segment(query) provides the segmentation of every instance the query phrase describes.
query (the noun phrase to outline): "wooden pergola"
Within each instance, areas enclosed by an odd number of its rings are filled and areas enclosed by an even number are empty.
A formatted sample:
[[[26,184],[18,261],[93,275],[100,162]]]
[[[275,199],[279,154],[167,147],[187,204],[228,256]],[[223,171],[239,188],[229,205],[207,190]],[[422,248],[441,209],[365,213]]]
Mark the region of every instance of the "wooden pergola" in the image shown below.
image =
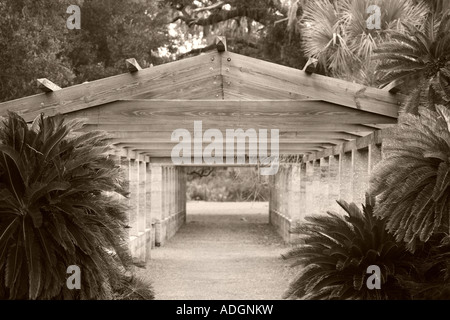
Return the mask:
[[[280,129],[280,154],[298,154],[305,155],[335,146],[368,134],[397,122],[400,98],[386,89],[373,88],[244,56],[227,51],[225,40],[218,38],[217,49],[201,55],[153,67],[142,69],[133,58],[127,60],[129,73],[111,77],[62,89],[46,79],[39,79],[39,84],[44,93],[6,102],[0,104],[0,115],[4,115],[9,110],[18,112],[29,122],[42,112],[49,116],[60,112],[70,118],[86,118],[86,124],[82,130],[104,130],[110,133],[112,142],[119,148],[124,148],[154,159],[170,158],[171,151],[176,142],[171,142],[171,134],[176,129],[183,128],[193,132],[194,121],[202,121],[204,130],[215,128],[223,132],[227,129]]]

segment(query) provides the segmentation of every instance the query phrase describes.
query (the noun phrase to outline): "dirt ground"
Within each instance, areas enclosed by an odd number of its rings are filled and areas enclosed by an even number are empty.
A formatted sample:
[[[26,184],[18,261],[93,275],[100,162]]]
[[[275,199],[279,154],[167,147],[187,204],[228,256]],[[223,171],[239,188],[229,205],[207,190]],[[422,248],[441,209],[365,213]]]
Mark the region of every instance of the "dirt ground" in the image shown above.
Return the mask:
[[[177,234],[163,246],[152,251],[152,258],[144,269],[138,274],[152,283],[157,299],[170,300],[184,299],[189,300],[197,299],[201,300],[214,299],[226,300],[233,299],[241,300],[280,299],[295,273],[280,256],[289,248],[268,223],[268,203],[221,203],[189,202],[187,206],[187,224],[182,227]]]

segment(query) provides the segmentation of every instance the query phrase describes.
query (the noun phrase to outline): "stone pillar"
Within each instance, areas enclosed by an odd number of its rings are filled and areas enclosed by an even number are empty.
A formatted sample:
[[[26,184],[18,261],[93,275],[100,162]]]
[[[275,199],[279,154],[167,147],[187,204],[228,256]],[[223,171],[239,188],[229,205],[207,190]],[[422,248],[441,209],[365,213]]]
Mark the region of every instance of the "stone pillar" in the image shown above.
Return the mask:
[[[129,215],[129,224],[131,228],[130,231],[130,236],[138,236],[139,232],[138,222],[139,210],[139,161],[132,159],[128,159],[130,160],[129,171],[129,192],[130,190],[129,199],[129,208],[130,206]]]
[[[352,151],[350,152],[340,154],[340,167],[339,171],[340,175],[340,189],[339,198],[349,203],[353,201],[352,192],[353,189],[352,184],[352,179],[353,175],[352,168]]]
[[[368,153],[369,153],[368,157],[369,165],[369,174],[370,176],[375,166],[380,162],[382,158],[381,145],[373,144],[369,144],[368,149]]]
[[[314,197],[313,182],[314,170],[313,165],[313,161],[308,161],[306,164],[305,195],[305,203],[306,215],[310,215],[314,214]]]
[[[367,148],[363,149],[355,150],[354,149],[352,159],[352,169],[353,173],[352,178],[352,188],[353,198],[352,200],[356,205],[361,206],[361,204],[365,204],[365,194],[368,189],[369,185],[369,166],[368,149]]]
[[[151,165],[147,162],[145,162],[146,180],[146,201],[145,214],[146,216],[145,221],[146,227],[145,225],[146,239],[146,261],[151,260],[151,250],[154,245],[154,233],[152,217],[151,204],[151,189],[152,191],[151,182]]]
[[[323,214],[330,210],[331,206],[329,199],[329,184],[330,178],[329,157],[319,159],[320,175],[319,200],[318,204],[320,213]]]
[[[339,165],[340,161],[339,159],[339,155],[329,156],[329,183],[328,196],[329,200],[330,210],[334,212],[339,212],[340,208],[336,201],[340,199],[340,178],[339,169],[340,169]]]
[[[138,162],[139,170],[138,172],[139,176],[139,206],[138,215],[139,213],[138,220],[138,229],[139,233],[145,233],[146,227],[146,204],[147,194],[146,187],[147,183],[146,180],[147,174],[147,170],[145,161],[140,161]]]
[[[305,163],[301,163],[300,166],[300,196],[299,202],[300,200],[299,211],[299,219],[303,221],[304,218],[308,213],[306,192],[307,172],[306,173],[307,164]]]
[[[161,245],[162,239],[162,228],[161,224],[163,219],[163,167],[160,165],[151,165],[151,215],[155,222],[155,246]]]
[[[152,222],[153,224],[152,218],[151,211],[152,213],[151,206],[151,201],[152,193],[151,195],[152,188],[151,171],[151,167],[150,163],[145,163],[146,167],[146,207],[145,211],[146,215],[146,229],[151,229],[152,227]]]
[[[321,206],[322,196],[321,177],[321,173],[320,160],[314,160],[313,163],[313,181],[312,185],[313,189],[313,200],[312,213],[317,214],[321,213],[322,205]]]

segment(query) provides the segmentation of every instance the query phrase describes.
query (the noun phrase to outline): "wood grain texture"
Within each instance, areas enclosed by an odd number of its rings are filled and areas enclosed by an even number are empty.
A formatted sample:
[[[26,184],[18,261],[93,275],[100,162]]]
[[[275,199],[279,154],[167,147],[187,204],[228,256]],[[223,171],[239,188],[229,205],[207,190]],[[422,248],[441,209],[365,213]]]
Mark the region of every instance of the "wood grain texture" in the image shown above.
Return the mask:
[[[342,80],[314,74],[308,74],[303,71],[229,52],[225,52],[222,56],[222,68],[224,76],[234,81],[246,83],[249,85],[262,86],[280,91],[296,94],[305,95],[313,99],[320,99],[333,103],[349,107],[395,118],[398,116],[399,106],[398,97],[384,90],[372,88]]]
[[[204,126],[211,128],[225,129],[240,128],[266,128],[284,130],[288,128],[300,127],[304,125],[315,125],[319,127],[324,124],[358,124],[396,123],[396,119],[336,105],[327,102],[312,100],[275,100],[253,101],[231,100],[127,100],[113,102],[108,104],[71,113],[67,115],[68,119],[81,117],[86,119],[87,124],[135,124],[164,125],[169,131],[186,126],[192,125],[194,121],[202,121]]]
[[[58,113],[67,113],[100,105],[121,99],[127,98],[155,90],[157,91],[163,89],[170,93],[172,87],[182,83],[194,82],[211,76],[220,74],[220,67],[218,58],[212,60],[211,58],[220,55],[216,52],[211,52],[203,55],[145,69],[135,73],[128,73],[66,88],[53,93],[52,95],[40,94],[11,101],[5,102],[0,104],[0,115],[4,115],[9,110],[18,112],[28,121],[33,120],[39,113],[43,112],[47,115],[52,115]]]

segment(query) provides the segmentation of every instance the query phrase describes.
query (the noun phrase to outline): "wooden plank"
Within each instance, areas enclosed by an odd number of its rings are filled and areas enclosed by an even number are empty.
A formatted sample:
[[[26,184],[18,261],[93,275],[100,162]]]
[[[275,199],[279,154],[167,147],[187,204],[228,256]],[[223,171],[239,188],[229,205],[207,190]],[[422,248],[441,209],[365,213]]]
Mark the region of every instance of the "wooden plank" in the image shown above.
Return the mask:
[[[117,144],[151,143],[157,145],[168,145],[172,146],[177,143],[172,142],[170,138],[170,133],[165,140],[159,140],[154,138],[150,136],[135,138],[112,138],[108,140],[112,143]],[[279,138],[279,145],[292,145],[306,143],[314,143],[334,145],[340,144],[345,142],[348,140],[340,139],[334,139],[312,138],[307,138],[287,139]],[[261,139],[258,136],[258,143],[270,143],[271,141],[270,137],[267,139]],[[224,143],[232,143],[236,140],[228,139],[224,133]],[[208,142],[204,142],[203,145],[205,146],[211,144]]]
[[[269,87],[265,84],[255,83],[256,82],[251,83],[239,78],[229,76],[228,77],[224,71],[223,82],[224,99],[227,100],[277,100],[275,99],[285,100],[289,99],[294,100],[310,99],[309,96],[296,92],[292,92],[284,90],[280,90],[277,88]]]
[[[288,132],[280,131],[279,134],[280,141],[307,141],[324,142],[330,140],[335,140],[339,141],[344,140],[353,140],[361,135],[342,132],[322,132],[318,131],[304,132]],[[150,139],[153,141],[170,141],[172,131],[163,131],[159,132],[145,131],[120,131],[112,129],[108,131],[109,135],[114,139]],[[96,130],[97,126],[95,125],[86,125],[79,131],[89,131]]]
[[[362,149],[366,148],[371,144],[380,144],[382,141],[384,135],[389,133],[389,129],[382,130],[376,131],[368,135],[342,144],[337,146],[325,149],[325,150],[310,154],[304,157],[303,161],[310,161],[333,155],[338,155],[343,152],[348,152],[354,149]]]
[[[161,150],[135,149],[134,151],[148,155],[150,158],[155,157],[171,157],[171,150]],[[301,151],[295,150],[286,150],[283,152],[280,151],[280,155],[283,154],[288,155],[292,154],[292,155],[296,154],[303,155],[307,153],[312,153],[317,152],[323,150],[320,148],[316,149],[306,150]],[[191,156],[193,157],[197,156],[199,157],[203,155],[201,154],[194,154],[192,151]],[[224,163],[226,160],[226,158],[224,154]],[[248,153],[245,154],[248,155]]]
[[[54,92],[62,89],[60,87],[54,83],[49,80],[45,78],[40,78],[42,79],[37,79],[38,90],[39,89],[46,93],[50,92]]]
[[[307,74],[303,71],[248,57],[228,52],[222,56],[222,71],[225,76],[233,78],[238,81],[242,81],[248,84],[254,84],[281,91],[290,92],[303,95],[356,109],[396,118],[399,110],[399,98],[381,89],[365,87],[365,86],[334,78],[327,77],[316,74]]]
[[[171,151],[179,143],[165,143],[143,142],[133,142],[129,143],[123,142],[114,144],[117,146],[122,148],[141,149],[153,150],[157,151],[160,150]],[[332,147],[334,144],[326,143],[307,143],[297,143],[291,144],[279,143],[279,149],[281,153],[284,150],[291,150],[300,151]],[[233,144],[235,152],[242,152],[250,150],[259,151],[259,143],[255,147],[249,146],[248,141],[243,147],[239,146],[235,143]],[[194,143],[183,143],[182,141],[181,145],[186,148],[194,151]],[[223,152],[225,153],[227,144],[225,143],[221,146],[223,146]],[[271,149],[271,145],[269,142],[267,145],[267,150],[270,151]],[[208,143],[203,143],[202,148],[203,149],[210,144]]]
[[[196,99],[198,100],[207,99],[211,100],[216,99],[222,99],[222,78],[218,74],[214,74],[195,81],[184,81],[178,80],[170,86],[170,90],[166,87],[156,86],[150,91],[130,97],[133,99],[166,99],[164,100],[175,99],[192,100]]]
[[[0,104],[0,115],[6,114],[7,110],[19,112],[27,121],[31,121],[39,114],[43,112],[47,115],[52,115],[58,113],[67,113],[88,108],[151,91],[163,88],[168,92],[179,83],[183,83],[194,82],[201,79],[215,75],[220,75],[220,70],[219,59],[210,60],[219,54],[215,51],[203,55],[145,69],[133,74],[128,73],[66,88],[57,91],[50,95],[40,94],[6,102]]]
[[[193,122],[187,125],[183,124],[180,124],[176,127],[162,123],[152,124],[142,124],[123,123],[119,124],[91,124],[87,126],[88,130],[115,131],[146,132],[171,132],[176,129],[181,128],[193,132]],[[328,133],[345,131],[354,132],[366,132],[374,130],[364,125],[354,124],[343,124],[321,123],[310,123],[308,124],[283,126],[282,128],[277,128],[282,132],[292,132],[296,133],[304,131],[309,132],[313,131],[318,132],[328,132]],[[224,132],[227,129],[236,129],[240,128],[245,129],[249,129],[246,127],[234,125],[231,127],[222,128],[203,125],[203,131],[210,129],[218,129]],[[269,127],[261,128],[262,129],[272,129]],[[253,128],[256,129],[261,129],[259,128]]]
[[[157,125],[174,130],[183,125],[190,125],[197,121],[202,121],[204,126],[212,128],[273,128],[283,130],[287,128],[293,128],[305,125],[341,124],[378,123],[397,123],[396,119],[344,107],[317,100],[266,100],[262,101],[220,100],[124,100],[68,114],[66,118],[71,119],[79,117],[86,118],[87,124],[128,124],[126,123]]]
[[[139,64],[135,58],[129,58],[131,59],[126,59],[126,64],[128,69],[130,73],[133,73],[142,70],[141,66]]]

